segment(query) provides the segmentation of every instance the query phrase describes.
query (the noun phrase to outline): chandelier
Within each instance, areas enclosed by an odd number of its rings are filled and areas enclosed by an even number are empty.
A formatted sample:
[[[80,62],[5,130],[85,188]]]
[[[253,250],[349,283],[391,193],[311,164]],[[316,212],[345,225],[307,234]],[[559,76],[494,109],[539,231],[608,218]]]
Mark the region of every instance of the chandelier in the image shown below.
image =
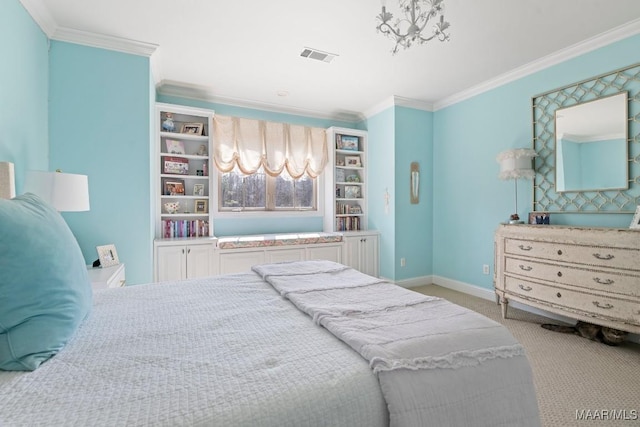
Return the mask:
[[[400,6],[405,16],[403,19],[396,19],[394,23],[389,22],[393,19],[393,14],[386,11],[386,7],[383,4],[381,13],[376,17],[380,22],[376,29],[383,34],[394,40],[396,44],[392,50],[393,55],[397,53],[400,47],[406,49],[410,47],[415,43],[423,44],[435,38],[440,41],[449,41],[449,35],[446,31],[450,25],[444,18],[443,12],[444,6],[444,0],[399,0]],[[430,21],[440,15],[440,20],[434,23],[432,34],[427,36],[422,34],[422,32]]]

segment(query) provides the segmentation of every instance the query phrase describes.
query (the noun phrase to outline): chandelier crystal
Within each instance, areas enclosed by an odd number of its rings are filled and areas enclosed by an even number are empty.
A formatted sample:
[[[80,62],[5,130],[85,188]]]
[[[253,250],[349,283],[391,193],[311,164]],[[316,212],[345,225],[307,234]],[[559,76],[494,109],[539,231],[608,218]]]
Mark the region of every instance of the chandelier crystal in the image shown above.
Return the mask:
[[[383,34],[395,41],[395,45],[391,52],[395,55],[401,46],[405,49],[411,47],[414,43],[422,44],[435,39],[442,41],[449,41],[449,35],[446,31],[450,25],[444,18],[443,12],[444,8],[444,0],[400,0],[399,2],[401,9],[405,16],[403,19],[397,18],[392,23],[393,14],[387,11],[383,4],[381,13],[376,17],[380,23],[376,28],[378,32]],[[431,20],[435,19],[439,16],[440,20],[435,22],[432,33],[428,35],[421,34]]]

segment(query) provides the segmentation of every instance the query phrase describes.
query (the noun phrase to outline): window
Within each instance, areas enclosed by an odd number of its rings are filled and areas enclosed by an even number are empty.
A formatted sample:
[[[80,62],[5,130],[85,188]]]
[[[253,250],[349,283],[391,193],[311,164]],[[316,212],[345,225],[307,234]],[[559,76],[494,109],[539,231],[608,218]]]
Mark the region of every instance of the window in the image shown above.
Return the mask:
[[[219,173],[219,211],[284,211],[317,210],[317,179],[311,178],[305,173],[301,178],[293,179],[285,169],[280,175],[273,177],[266,174],[262,167],[254,174],[243,174],[236,166],[231,172]]]

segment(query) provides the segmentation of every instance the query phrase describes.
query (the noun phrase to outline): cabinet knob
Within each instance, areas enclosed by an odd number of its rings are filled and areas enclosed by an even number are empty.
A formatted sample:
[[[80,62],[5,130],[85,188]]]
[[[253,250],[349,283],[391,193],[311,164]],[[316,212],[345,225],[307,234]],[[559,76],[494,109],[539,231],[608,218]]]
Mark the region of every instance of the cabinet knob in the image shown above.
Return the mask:
[[[559,292],[555,295],[559,298],[561,298],[561,296],[562,296],[560,292]]]
[[[191,250],[190,248],[188,249],[187,250],[187,254],[189,254]]]
[[[184,249],[185,248],[181,249],[181,253],[183,253],[184,255],[185,251]]]
[[[562,277],[563,275],[561,271],[558,271],[557,275],[558,277]]]
[[[562,250],[558,250],[557,253],[558,255],[562,255],[563,254]]]

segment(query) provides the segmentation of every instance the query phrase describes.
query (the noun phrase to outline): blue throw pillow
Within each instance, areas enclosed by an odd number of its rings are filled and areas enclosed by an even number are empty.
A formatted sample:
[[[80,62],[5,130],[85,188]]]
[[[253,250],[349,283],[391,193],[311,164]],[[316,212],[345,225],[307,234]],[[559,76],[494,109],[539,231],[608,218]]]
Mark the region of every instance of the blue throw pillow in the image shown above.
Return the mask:
[[[59,213],[35,195],[28,193],[9,200],[0,200],[0,370],[34,370],[64,347],[92,308],[92,291],[84,259],[76,239]]]

